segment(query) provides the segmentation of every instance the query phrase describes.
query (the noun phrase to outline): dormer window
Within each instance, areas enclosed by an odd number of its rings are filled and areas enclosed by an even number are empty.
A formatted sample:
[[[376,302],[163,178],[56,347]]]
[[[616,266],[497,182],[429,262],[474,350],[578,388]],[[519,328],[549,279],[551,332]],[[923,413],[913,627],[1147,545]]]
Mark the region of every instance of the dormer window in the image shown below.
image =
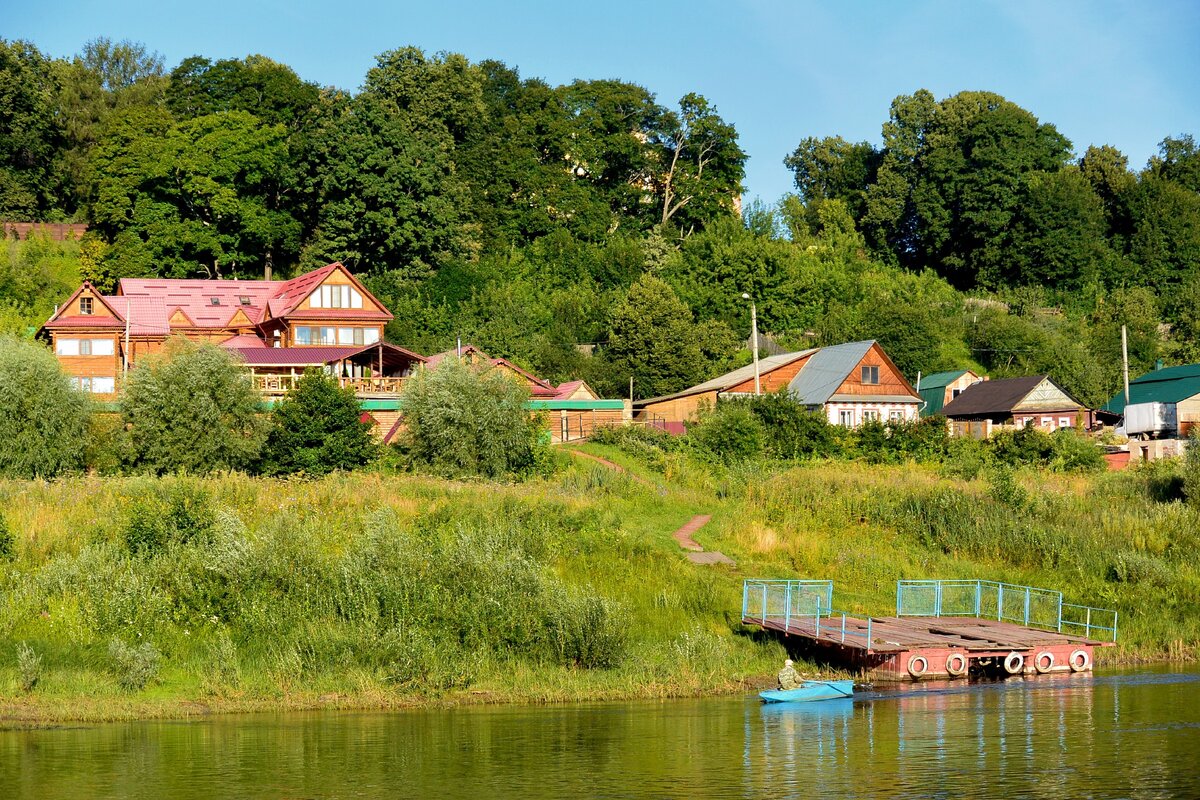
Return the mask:
[[[323,285],[315,290],[310,297],[310,307],[315,308],[338,309],[361,309],[363,305],[362,295],[350,285]]]
[[[83,315],[92,315],[94,311],[94,302],[92,297],[81,297],[79,302],[80,312]]]
[[[242,306],[251,306],[251,298],[248,296],[240,296],[239,301]]]
[[[220,298],[215,296],[210,298],[210,304],[213,306],[220,306]]]

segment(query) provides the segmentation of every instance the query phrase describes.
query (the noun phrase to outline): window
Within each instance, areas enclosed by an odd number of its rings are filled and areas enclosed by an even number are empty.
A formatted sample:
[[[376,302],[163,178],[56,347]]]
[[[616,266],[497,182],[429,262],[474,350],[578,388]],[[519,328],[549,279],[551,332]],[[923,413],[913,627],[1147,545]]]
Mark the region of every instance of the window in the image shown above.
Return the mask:
[[[310,307],[315,308],[346,308],[361,309],[363,305],[361,294],[354,288],[348,285],[323,285],[314,291],[310,296]]]
[[[880,417],[880,411],[867,409],[862,412],[863,422],[878,421]]]
[[[66,338],[56,340],[55,347],[56,355],[65,356],[112,356],[114,352],[114,341],[110,339],[82,339]]]
[[[92,297],[81,297],[79,303],[81,315],[92,315],[94,310],[94,302]]]
[[[963,389],[956,389],[951,389],[951,398],[953,399],[958,397],[963,391]]]
[[[379,340],[379,332],[377,328],[364,328],[364,344],[376,344]]]
[[[300,345],[311,345],[311,329],[306,326],[299,326],[294,328],[294,336],[295,344]]]
[[[319,331],[319,335],[317,339],[317,343],[325,345],[332,345],[336,344],[336,329],[332,327],[322,327],[315,330]]]
[[[1059,428],[1067,428],[1072,427],[1072,420],[1068,417],[1059,417],[1058,424]]]
[[[239,296],[239,301],[242,306],[251,306],[251,298],[248,296]]]
[[[903,421],[904,417],[904,412],[900,410],[891,410],[889,413],[889,420],[893,422],[898,422]]]
[[[337,334],[337,340],[339,345],[351,345],[355,344],[355,328],[339,328]]]
[[[1040,422],[1040,427],[1046,428],[1053,429],[1053,418],[1049,417],[1041,417]]]
[[[851,410],[843,410],[839,412],[839,425],[846,427],[853,427],[854,423],[854,412]]]
[[[879,366],[861,366],[861,383],[868,385],[877,385],[879,382]]]
[[[220,306],[220,298],[215,296],[210,298],[210,304],[213,306]]]
[[[115,378],[111,377],[71,377],[70,381],[72,388],[84,392],[96,394],[111,394],[115,392]]]

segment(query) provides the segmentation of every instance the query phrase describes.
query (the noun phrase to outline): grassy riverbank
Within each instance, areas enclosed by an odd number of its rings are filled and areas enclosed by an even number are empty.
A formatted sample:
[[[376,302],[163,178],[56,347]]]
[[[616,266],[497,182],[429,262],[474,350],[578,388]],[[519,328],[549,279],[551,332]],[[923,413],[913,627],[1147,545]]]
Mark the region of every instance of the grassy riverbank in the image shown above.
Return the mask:
[[[369,474],[339,475],[311,482],[243,478],[99,479],[0,483],[0,507],[14,541],[12,558],[0,563],[0,716],[24,721],[89,720],[289,708],[395,707],[424,703],[531,702],[670,696],[736,691],[778,667],[781,645],[745,634],[737,624],[742,577],[817,577],[835,580],[835,603],[852,611],[889,612],[896,578],[983,578],[1062,589],[1068,601],[1119,609],[1122,643],[1106,659],[1195,657],[1200,630],[1200,517],[1173,498],[1175,481],[1164,469],[1079,478],[1019,472],[1015,483],[947,477],[930,467],[823,463],[777,470],[761,466],[716,471],[679,460],[654,473],[614,448],[590,447],[644,477],[644,482],[582,460],[554,479],[513,486]],[[737,568],[694,566],[683,558],[670,533],[698,512],[714,516],[695,539],[734,558]]]

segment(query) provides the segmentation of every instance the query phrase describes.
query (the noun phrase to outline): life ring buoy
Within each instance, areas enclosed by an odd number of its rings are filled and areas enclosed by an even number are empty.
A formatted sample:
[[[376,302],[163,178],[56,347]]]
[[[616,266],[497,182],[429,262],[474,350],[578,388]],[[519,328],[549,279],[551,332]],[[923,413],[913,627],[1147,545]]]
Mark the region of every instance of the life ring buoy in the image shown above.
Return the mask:
[[[966,674],[968,670],[968,660],[962,653],[954,652],[947,657],[946,664],[946,670],[949,675],[956,677],[960,677]]]
[[[1021,654],[1014,651],[1009,654],[1004,660],[1003,665],[1006,672],[1011,675],[1019,674],[1022,670],[1024,665],[1024,658]]]
[[[1075,650],[1070,657],[1068,663],[1072,672],[1080,672],[1088,669],[1091,665],[1091,659],[1089,653],[1084,650]]]
[[[918,678],[924,675],[928,670],[928,662],[925,657],[918,655],[913,655],[908,662],[908,671],[913,678]]]
[[[1035,657],[1034,667],[1039,674],[1044,674],[1049,672],[1055,665],[1055,658],[1054,654],[1048,651],[1043,651]]]

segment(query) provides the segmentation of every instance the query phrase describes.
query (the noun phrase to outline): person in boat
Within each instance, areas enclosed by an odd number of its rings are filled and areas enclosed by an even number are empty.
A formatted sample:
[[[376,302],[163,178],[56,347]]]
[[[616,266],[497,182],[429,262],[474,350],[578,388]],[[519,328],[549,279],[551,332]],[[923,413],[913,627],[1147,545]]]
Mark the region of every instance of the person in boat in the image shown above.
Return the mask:
[[[795,670],[792,660],[787,659],[777,676],[778,684],[780,690],[790,690],[799,688],[803,684],[802,676]]]

